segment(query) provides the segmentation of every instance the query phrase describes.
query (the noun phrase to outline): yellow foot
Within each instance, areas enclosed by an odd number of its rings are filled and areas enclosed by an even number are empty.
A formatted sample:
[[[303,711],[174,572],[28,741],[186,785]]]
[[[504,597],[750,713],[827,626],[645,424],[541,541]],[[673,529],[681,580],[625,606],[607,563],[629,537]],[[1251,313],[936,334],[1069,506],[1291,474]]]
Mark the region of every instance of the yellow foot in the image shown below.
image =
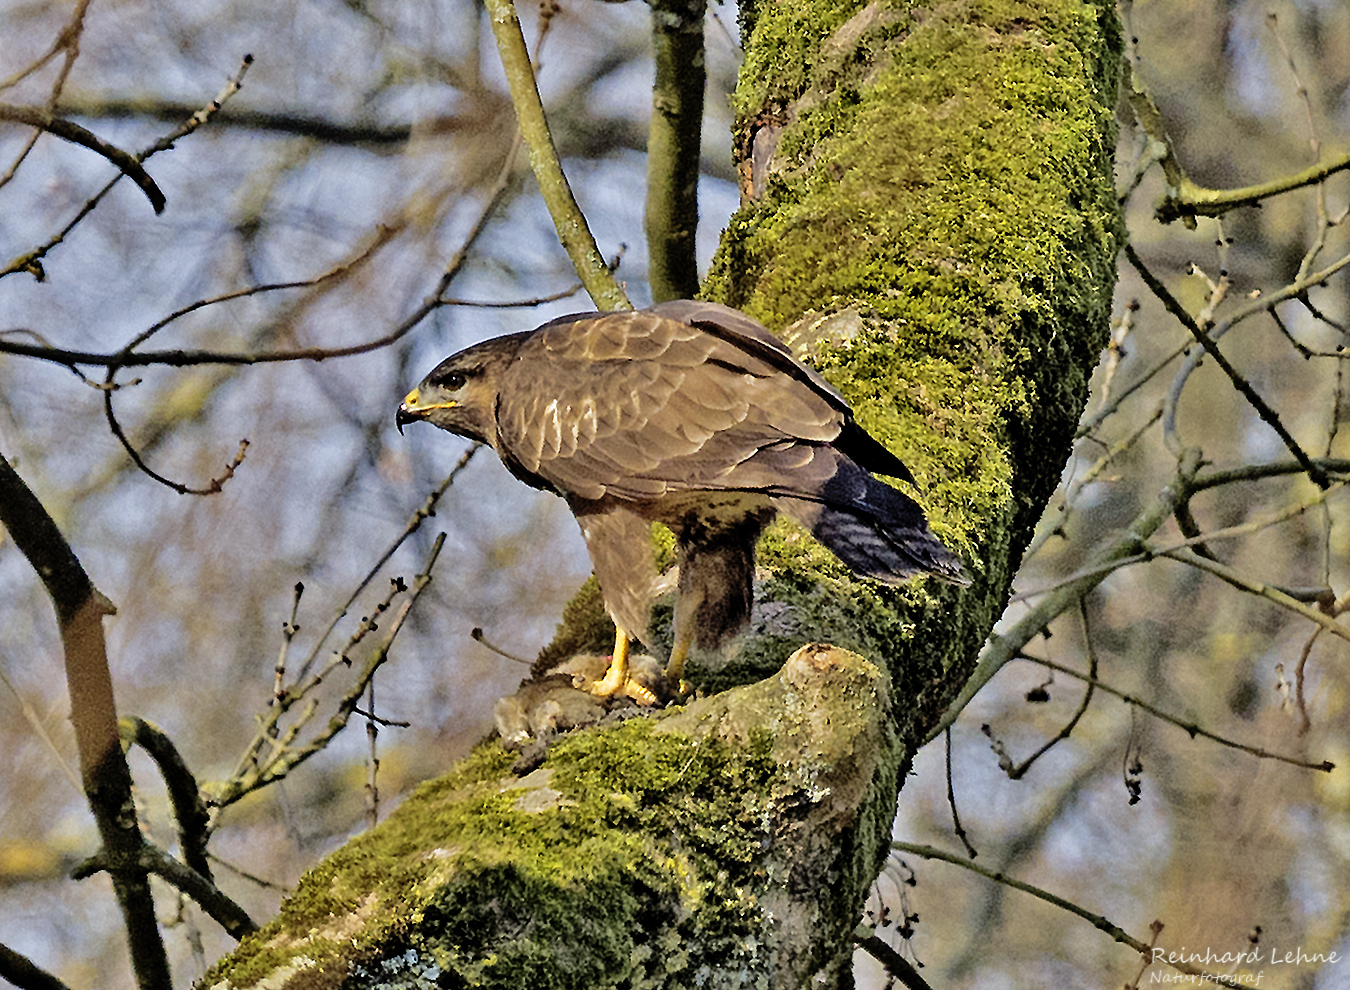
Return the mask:
[[[637,676],[649,672],[642,670],[627,671],[617,675],[615,666],[611,663],[605,675],[600,679],[587,682],[583,680],[577,685],[590,694],[600,697],[627,697],[644,706],[653,706],[659,703],[658,694],[643,680],[651,680]]]
[[[682,677],[690,645],[688,639],[677,634],[676,641],[669,661],[664,672],[664,678],[670,692],[676,698],[682,699],[692,694],[694,690],[693,686]]]
[[[584,689],[594,695],[602,697],[625,696],[644,706],[652,706],[658,703],[658,695],[645,681],[651,681],[650,676],[640,676],[651,673],[645,669],[646,664],[639,664],[635,671],[630,664],[630,641],[626,633],[621,628],[616,635],[615,647],[608,669],[602,678],[584,685]]]

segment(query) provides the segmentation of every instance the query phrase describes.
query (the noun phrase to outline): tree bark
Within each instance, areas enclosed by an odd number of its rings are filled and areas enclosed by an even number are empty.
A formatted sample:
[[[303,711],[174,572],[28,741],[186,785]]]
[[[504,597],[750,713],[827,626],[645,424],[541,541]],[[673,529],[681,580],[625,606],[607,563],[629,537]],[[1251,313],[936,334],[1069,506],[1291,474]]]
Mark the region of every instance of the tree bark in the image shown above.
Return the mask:
[[[961,687],[998,613],[1033,527],[1056,484],[1107,328],[1121,230],[1112,182],[1113,114],[1120,43],[1113,5],[1066,0],[883,4],[764,1],[741,11],[746,57],[735,99],[743,206],[727,230],[703,295],[744,309],[784,335],[846,393],[863,425],[910,465],[937,533],[964,556],[975,582],[964,591],[921,582],[896,590],[857,581],[800,531],[779,525],[761,543],[755,627],[731,662],[692,668],[691,678],[707,691],[729,689],[672,714],[574,733],[553,744],[541,765],[517,780],[500,745],[489,741],[447,777],[424,786],[389,819],[314,870],[278,918],[208,976],[207,986],[689,987],[847,985],[854,924],[885,855],[898,790],[916,747]],[[575,607],[558,639],[576,647],[594,634],[594,608]]]

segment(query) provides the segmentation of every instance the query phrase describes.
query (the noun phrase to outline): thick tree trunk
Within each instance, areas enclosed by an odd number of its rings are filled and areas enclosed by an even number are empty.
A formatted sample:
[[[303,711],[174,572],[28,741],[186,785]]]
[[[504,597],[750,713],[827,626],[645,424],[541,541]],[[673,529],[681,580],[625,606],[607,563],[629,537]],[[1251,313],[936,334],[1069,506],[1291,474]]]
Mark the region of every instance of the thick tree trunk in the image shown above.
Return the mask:
[[[744,309],[787,336],[851,398],[861,423],[911,466],[937,532],[963,555],[976,581],[966,591],[920,583],[895,591],[856,581],[802,533],[783,524],[761,543],[757,626],[731,664],[693,672],[706,690],[754,681],[665,716],[586,730],[556,741],[539,767],[514,777],[511,756],[489,742],[446,778],[426,785],[381,826],[354,841],[312,872],[278,919],[217,968],[207,986],[800,987],[821,976],[846,983],[853,925],[884,856],[897,793],[914,749],[961,686],[999,611],[1031,529],[1056,483],[1107,327],[1120,230],[1110,172],[1118,41],[1114,7],[1107,2],[761,3],[741,15],[747,54],[736,99],[744,206],[729,228],[704,293]],[[822,640],[855,652],[805,645]]]
[[[776,567],[768,596],[789,602],[807,633],[887,661],[914,741],[959,688],[1005,599],[1023,549],[1060,475],[1092,372],[1106,338],[1121,229],[1112,179],[1118,28],[1113,4],[1080,2],[916,4],[765,3],[742,12],[748,48],[735,101],[744,204],[725,236],[705,291],[778,329],[853,401],[860,423],[904,459],[916,477],[936,532],[964,556],[976,582],[965,591],[920,584],[895,592],[851,581],[826,553],[802,554],[799,535],[785,526],[760,556]]]

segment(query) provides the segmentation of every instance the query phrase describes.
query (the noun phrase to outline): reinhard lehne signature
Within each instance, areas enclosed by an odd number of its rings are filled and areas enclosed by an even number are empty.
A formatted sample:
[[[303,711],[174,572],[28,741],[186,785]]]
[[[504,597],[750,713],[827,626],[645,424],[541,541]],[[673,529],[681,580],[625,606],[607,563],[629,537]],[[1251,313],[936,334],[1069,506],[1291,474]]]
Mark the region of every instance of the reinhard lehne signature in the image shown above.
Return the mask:
[[[1276,947],[1253,947],[1247,950],[1217,952],[1210,948],[1199,951],[1189,951],[1184,946],[1177,952],[1158,947],[1152,948],[1152,962],[1172,966],[1249,966],[1327,965],[1339,963],[1344,957],[1336,951],[1308,953],[1300,945],[1292,950],[1282,950]],[[1149,983],[1167,984],[1210,982],[1231,986],[1260,986],[1264,975],[1264,969],[1253,973],[1191,973],[1156,970],[1150,973]]]

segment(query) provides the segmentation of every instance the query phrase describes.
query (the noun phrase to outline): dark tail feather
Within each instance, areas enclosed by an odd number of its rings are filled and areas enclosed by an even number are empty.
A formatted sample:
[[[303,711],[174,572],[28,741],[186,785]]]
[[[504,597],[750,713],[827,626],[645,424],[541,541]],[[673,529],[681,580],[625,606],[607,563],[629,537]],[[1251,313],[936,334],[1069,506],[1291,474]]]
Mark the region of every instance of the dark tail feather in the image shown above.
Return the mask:
[[[963,585],[971,582],[958,557],[945,547],[929,530],[921,508],[914,500],[874,477],[847,458],[840,455],[835,475],[826,483],[818,498],[779,496],[773,499],[775,507],[802,525],[856,573],[884,583],[898,584],[917,574],[929,574],[948,583]]]

